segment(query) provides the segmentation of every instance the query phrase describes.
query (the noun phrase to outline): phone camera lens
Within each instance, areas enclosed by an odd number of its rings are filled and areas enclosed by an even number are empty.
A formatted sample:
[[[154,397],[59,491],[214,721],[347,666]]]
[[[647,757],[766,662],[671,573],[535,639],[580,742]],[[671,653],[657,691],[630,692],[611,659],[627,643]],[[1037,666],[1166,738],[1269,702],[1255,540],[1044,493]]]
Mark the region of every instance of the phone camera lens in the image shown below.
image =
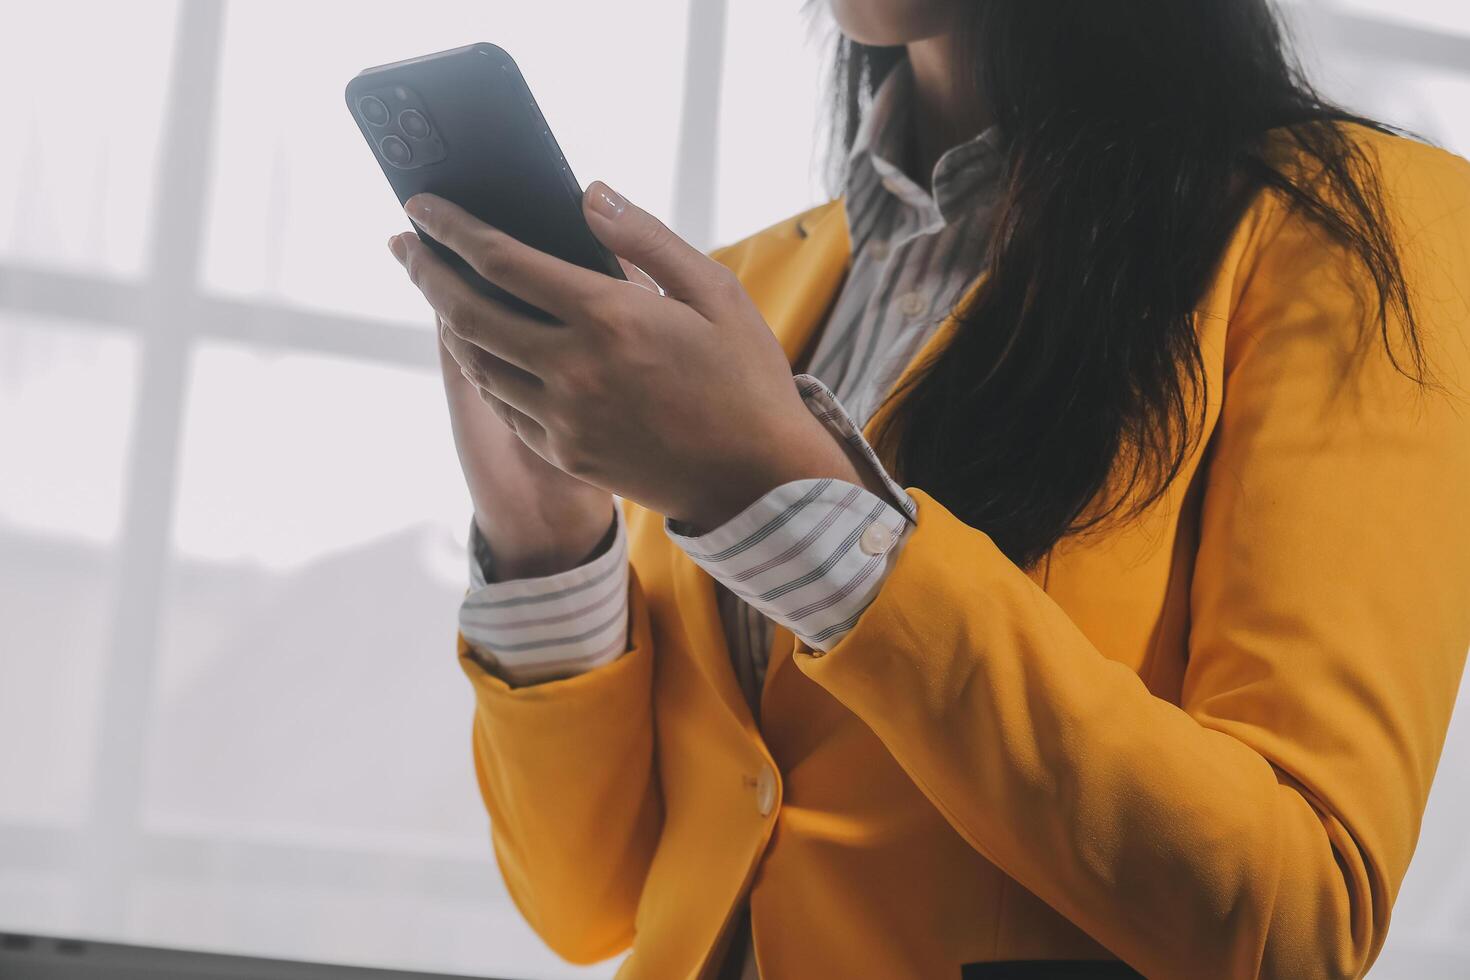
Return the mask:
[[[388,135],[381,140],[379,146],[384,158],[394,165],[405,166],[412,160],[412,154],[410,148],[403,140],[395,135]]]
[[[390,117],[389,110],[382,100],[372,95],[359,99],[358,108],[363,118],[372,125],[379,126],[385,125]]]
[[[417,110],[410,108],[402,111],[399,116],[398,121],[404,132],[412,139],[419,140],[426,138],[430,132],[430,127],[426,118]]]

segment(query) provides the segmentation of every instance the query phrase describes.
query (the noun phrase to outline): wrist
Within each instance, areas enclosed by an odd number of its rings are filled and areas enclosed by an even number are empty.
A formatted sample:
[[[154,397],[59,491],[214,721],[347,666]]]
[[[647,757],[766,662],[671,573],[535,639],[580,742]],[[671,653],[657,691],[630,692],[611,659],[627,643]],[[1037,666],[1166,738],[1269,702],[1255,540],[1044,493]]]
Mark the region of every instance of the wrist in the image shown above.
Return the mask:
[[[813,416],[804,412],[804,418],[785,428],[785,438],[766,441],[768,451],[752,463],[741,467],[738,474],[718,474],[719,479],[707,481],[698,498],[687,507],[685,516],[669,515],[704,534],[724,524],[772,490],[797,480],[831,478],[874,489],[861,456]]]
[[[608,510],[597,515],[582,514],[554,526],[537,521],[496,519],[477,510],[475,516],[476,527],[490,554],[493,562],[482,562],[493,575],[489,580],[500,582],[516,579],[543,577],[570,570],[588,562],[602,553],[616,527],[615,515],[610,504]]]

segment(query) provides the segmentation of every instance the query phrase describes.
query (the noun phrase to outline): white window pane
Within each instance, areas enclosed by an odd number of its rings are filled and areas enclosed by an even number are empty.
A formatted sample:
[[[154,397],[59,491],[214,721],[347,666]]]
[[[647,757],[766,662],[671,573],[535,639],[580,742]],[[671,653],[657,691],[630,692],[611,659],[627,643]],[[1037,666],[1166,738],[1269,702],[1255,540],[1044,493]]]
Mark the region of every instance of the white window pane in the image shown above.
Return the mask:
[[[258,565],[273,571],[295,570],[347,549],[368,546],[405,531],[431,526],[460,548],[470,509],[454,451],[439,372],[377,365],[334,357],[260,350],[233,344],[202,344],[192,359],[185,406],[181,470],[173,546],[183,558]]]
[[[130,435],[136,372],[135,341],[100,328],[0,311],[0,456],[7,476],[0,480],[0,527],[99,545],[112,542],[119,530],[124,462]]]
[[[25,4],[23,13],[12,8],[0,37],[0,90],[11,96],[5,103],[4,153],[0,153],[0,258],[30,265],[69,268],[112,276],[136,276],[144,266],[176,7],[174,0],[135,0],[125,3],[61,1]]]
[[[114,573],[112,543],[116,533],[135,382],[134,342],[95,327],[0,314],[0,459],[5,463],[0,483],[0,787],[0,817],[54,826],[80,824],[87,804],[101,671],[107,646]]]
[[[478,798],[469,757],[470,689],[456,662],[454,612],[465,587],[443,573],[450,565],[463,569],[462,551],[420,528],[321,558],[294,571],[273,572],[251,565],[180,562],[166,592],[148,752],[145,824],[150,831],[210,838],[237,838],[307,847],[350,848],[387,855],[472,859],[487,856],[486,817]]]
[[[465,538],[471,509],[455,457],[439,377],[429,373],[315,356],[260,353],[229,345],[205,345],[194,358],[188,390],[174,541],[176,564],[165,598],[148,770],[147,824],[153,830],[467,857],[485,853],[485,818],[469,768],[467,733],[471,695],[454,657],[454,613],[466,584]]]
[[[725,56],[719,122],[718,195],[715,218],[715,243],[728,244],[826,199],[821,178],[825,109],[822,99],[827,46],[833,41],[829,17],[813,15],[806,5],[780,0],[728,3]]]
[[[1422,68],[1411,64],[1367,62],[1326,49],[1322,55],[1322,65],[1319,74],[1331,96],[1356,111],[1404,128],[1433,140],[1453,152],[1463,155],[1470,153],[1470,64],[1464,73]]]
[[[88,804],[101,677],[107,649],[114,580],[112,556],[99,548],[22,534],[9,527],[0,531],[0,787],[0,820],[54,827],[82,825]]]
[[[1470,34],[1470,5],[1463,0],[1331,0],[1326,3],[1317,3],[1316,6],[1326,7],[1359,16],[1368,16],[1401,21],[1438,30]],[[1306,5],[1305,0],[1297,0]]]
[[[79,876],[56,872],[47,872],[0,865],[0,928],[9,931],[58,934],[65,935],[74,932],[79,910],[83,904],[83,885]]]
[[[425,305],[390,257],[385,240],[409,226],[342,100],[344,84],[362,68],[482,40],[499,43],[517,60],[580,181],[602,178],[656,214],[668,212],[681,99],[687,0],[660,0],[612,8],[592,0],[551,4],[518,4],[463,0],[403,4],[378,1],[346,5],[304,2],[258,2],[229,4],[204,268],[208,287],[233,295],[260,295],[310,307],[432,324]]]
[[[469,895],[460,874],[450,887],[455,897],[435,893],[436,874],[419,872],[385,884],[332,886],[320,882],[273,885],[241,866],[226,879],[211,879],[207,869],[190,867],[167,875],[148,875],[129,900],[134,941],[191,948],[347,964],[443,972],[472,976],[533,977],[549,980],[588,980],[611,977],[623,957],[583,969],[563,962],[536,937],[507,896],[498,893],[498,875],[487,856],[481,877]]]
[[[109,554],[98,548],[20,534],[9,528],[0,531],[0,787],[0,820],[54,827],[82,825],[88,804],[101,677],[106,654],[113,593],[113,563]]]

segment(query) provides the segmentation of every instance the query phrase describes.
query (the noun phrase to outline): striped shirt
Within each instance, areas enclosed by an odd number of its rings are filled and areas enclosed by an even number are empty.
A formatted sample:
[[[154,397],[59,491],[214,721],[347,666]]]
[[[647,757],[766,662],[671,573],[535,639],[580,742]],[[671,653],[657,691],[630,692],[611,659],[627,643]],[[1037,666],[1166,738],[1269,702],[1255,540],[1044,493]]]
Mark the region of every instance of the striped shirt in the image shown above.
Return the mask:
[[[844,204],[852,246],[850,271],[805,372],[794,379],[805,404],[834,434],[856,447],[886,489],[884,497],[839,479],[801,479],[774,489],[725,524],[703,535],[666,520],[665,531],[716,582],[716,597],[733,669],[756,719],[774,623],[780,623],[821,653],[834,648],[872,602],[913,526],[915,503],[885,472],[860,431],[907,366],[974,280],[983,263],[1003,155],[1000,132],[994,127],[944,153],[933,168],[930,193],[907,176],[899,165],[911,140],[909,106],[913,75],[902,62],[881,85],[858,133],[845,175]],[[626,651],[628,560],[621,508],[617,508],[613,545],[586,565],[553,576],[487,584],[488,556],[472,522],[471,588],[460,609],[460,628],[466,640],[513,685],[529,684],[597,668]],[[755,976],[747,931],[732,944],[732,956],[744,956],[745,976]]]

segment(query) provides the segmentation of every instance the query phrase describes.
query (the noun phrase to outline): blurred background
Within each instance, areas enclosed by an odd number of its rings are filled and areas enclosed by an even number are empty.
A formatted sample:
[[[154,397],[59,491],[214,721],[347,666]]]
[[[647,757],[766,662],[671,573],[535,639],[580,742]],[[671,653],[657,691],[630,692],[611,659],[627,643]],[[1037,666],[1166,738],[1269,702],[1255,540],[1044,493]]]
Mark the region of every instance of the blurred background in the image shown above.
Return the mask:
[[[454,613],[464,587],[469,505],[453,453],[435,360],[431,317],[384,247],[406,223],[342,101],[343,84],[360,68],[480,40],[497,41],[516,57],[581,181],[603,178],[702,248],[732,241],[822,199],[820,86],[829,28],[794,0],[311,2],[307,0],[8,1],[0,52],[0,516],[0,928],[368,965],[521,977],[610,977],[617,963],[572,969],[544,949],[509,902],[494,866],[469,760],[470,691],[453,657]],[[1461,0],[1302,0],[1288,5],[1307,59],[1330,94],[1470,154],[1470,5]],[[1453,727],[1420,844],[1376,978],[1470,977],[1470,710]]]

